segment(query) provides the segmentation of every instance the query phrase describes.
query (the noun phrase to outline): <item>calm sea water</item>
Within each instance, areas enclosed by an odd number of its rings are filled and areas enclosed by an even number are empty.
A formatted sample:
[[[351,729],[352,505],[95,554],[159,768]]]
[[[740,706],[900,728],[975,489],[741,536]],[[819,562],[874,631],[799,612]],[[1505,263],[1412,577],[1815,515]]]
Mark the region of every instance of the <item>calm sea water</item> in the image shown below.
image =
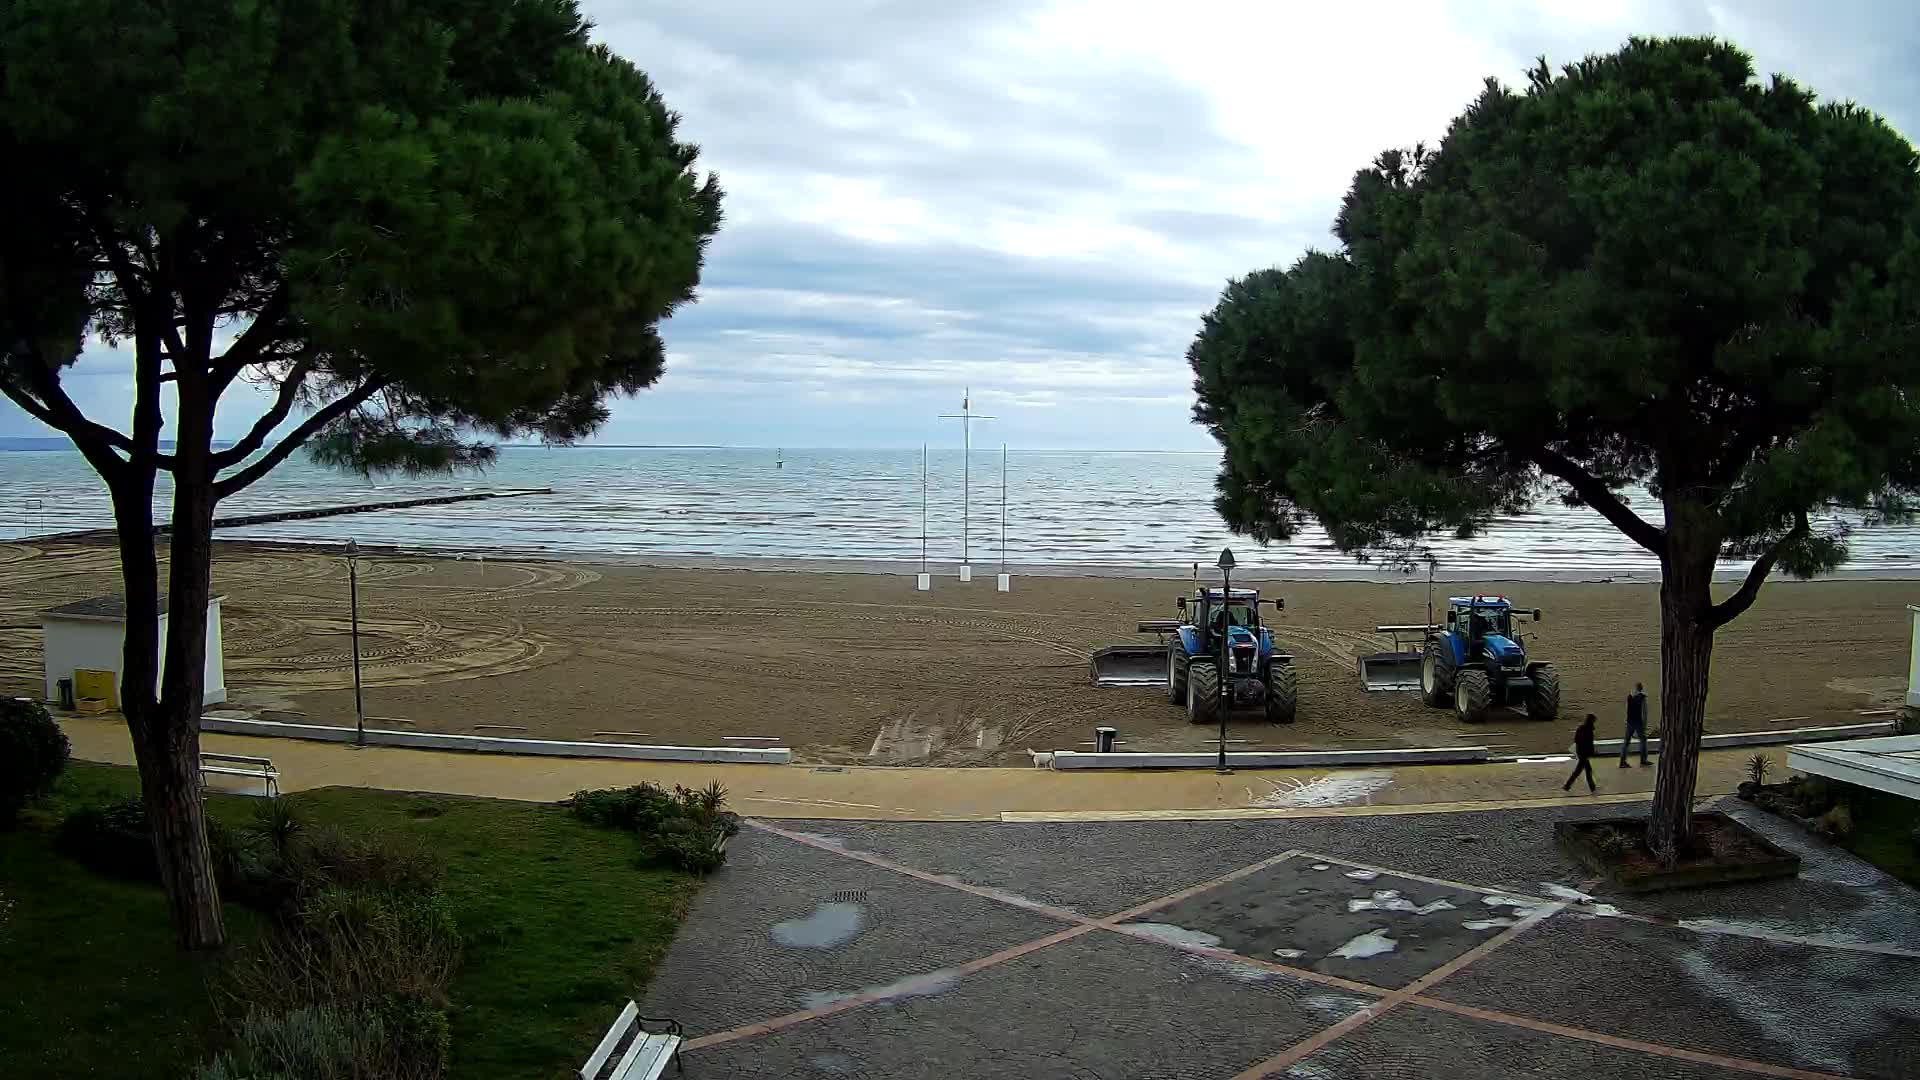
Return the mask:
[[[575,448],[503,448],[495,468],[480,476],[369,483],[294,459],[219,510],[232,515],[489,489],[552,487],[555,493],[223,530],[222,537],[331,544],[346,540],[452,553],[504,553],[641,559],[789,560],[803,564],[918,563],[923,548],[920,451]],[[1181,573],[1195,561],[1207,565],[1228,544],[1248,569],[1308,576],[1395,576],[1380,567],[1360,567],[1310,529],[1291,542],[1265,547],[1231,535],[1210,506],[1218,458],[1211,454],[1014,451],[1006,458],[1005,558],[1012,567]],[[1442,577],[1604,578],[1654,575],[1658,564],[1591,511],[1549,504],[1526,516],[1499,521],[1475,539],[1435,541]],[[949,569],[967,554],[983,574],[998,565],[1002,550],[1001,453],[933,450],[927,463],[925,551],[936,569]],[[0,452],[0,539],[110,525],[105,489],[76,452]],[[1856,531],[1849,572],[1892,577],[1920,574],[1920,527]],[[1657,521],[1658,507],[1643,496],[1635,503]],[[170,493],[158,494],[162,518]]]

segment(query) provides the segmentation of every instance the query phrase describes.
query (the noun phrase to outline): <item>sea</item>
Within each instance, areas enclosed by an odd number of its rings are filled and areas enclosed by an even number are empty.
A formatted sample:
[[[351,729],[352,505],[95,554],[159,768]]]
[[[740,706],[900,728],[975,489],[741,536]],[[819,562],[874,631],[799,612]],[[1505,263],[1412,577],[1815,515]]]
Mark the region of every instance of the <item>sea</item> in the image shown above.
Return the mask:
[[[925,565],[930,572],[952,574],[964,561],[978,572],[1185,576],[1231,547],[1239,566],[1262,576],[1371,579],[1425,577],[1427,569],[1357,563],[1310,525],[1290,541],[1264,545],[1230,531],[1211,505],[1220,458],[1214,453],[957,450],[911,450],[574,446],[501,448],[495,465],[482,474],[374,481],[326,469],[297,456],[219,508],[220,518],[485,491],[551,489],[551,493],[222,528],[219,538],[333,546],[345,543],[469,557],[525,556],[653,564],[903,571]],[[1658,562],[1589,509],[1567,507],[1550,497],[1528,514],[1500,519],[1471,539],[1433,538],[1436,577],[1444,579],[1645,580],[1657,578]],[[0,452],[0,541],[111,526],[106,489],[76,451]],[[1856,528],[1844,577],[1920,577],[1920,526]],[[1636,510],[1658,523],[1660,506],[1643,492],[1629,492]],[[171,500],[164,476],[155,503],[161,521]],[[1729,577],[1744,567],[1730,561],[1720,568]]]

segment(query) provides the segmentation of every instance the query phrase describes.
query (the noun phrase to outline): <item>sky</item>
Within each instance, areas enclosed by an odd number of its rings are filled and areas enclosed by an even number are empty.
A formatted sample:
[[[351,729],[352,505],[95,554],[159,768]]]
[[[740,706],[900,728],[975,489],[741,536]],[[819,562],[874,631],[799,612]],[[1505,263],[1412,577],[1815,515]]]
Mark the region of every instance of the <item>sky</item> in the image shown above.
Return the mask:
[[[596,442],[861,447],[959,445],[954,412],[970,386],[978,444],[1036,448],[1211,450],[1211,436],[1195,425],[1184,350],[1227,280],[1333,244],[1329,226],[1352,174],[1382,149],[1436,139],[1489,75],[1517,84],[1538,55],[1557,65],[1617,47],[1630,35],[1717,34],[1751,51],[1763,72],[1786,72],[1827,99],[1855,99],[1915,138],[1920,129],[1920,6],[1909,0],[1672,0],[1463,0],[1459,2],[1062,2],[818,0],[586,0],[597,38],[647,70],[726,191],[724,228],[710,249],[698,301],[663,325],[669,365],[655,388],[616,403]],[[124,426],[131,395],[128,357],[96,343],[68,376],[72,393],[95,418]],[[265,391],[247,388],[221,407],[217,435],[240,435],[264,406]],[[49,433],[0,401],[0,436]]]

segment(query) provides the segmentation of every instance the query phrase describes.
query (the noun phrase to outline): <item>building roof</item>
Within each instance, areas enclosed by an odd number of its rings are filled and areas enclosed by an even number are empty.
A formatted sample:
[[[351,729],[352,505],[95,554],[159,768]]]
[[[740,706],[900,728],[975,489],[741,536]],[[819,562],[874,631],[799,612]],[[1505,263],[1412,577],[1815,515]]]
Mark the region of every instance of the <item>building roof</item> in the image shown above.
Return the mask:
[[[102,619],[126,619],[126,604],[123,596],[115,595],[85,599],[41,611],[42,616]],[[158,613],[164,615],[168,609],[168,598],[161,594],[157,599]]]
[[[1858,739],[1818,744],[1798,744],[1789,746],[1789,766],[1795,769],[1913,799],[1920,799],[1920,736],[1909,735]]]

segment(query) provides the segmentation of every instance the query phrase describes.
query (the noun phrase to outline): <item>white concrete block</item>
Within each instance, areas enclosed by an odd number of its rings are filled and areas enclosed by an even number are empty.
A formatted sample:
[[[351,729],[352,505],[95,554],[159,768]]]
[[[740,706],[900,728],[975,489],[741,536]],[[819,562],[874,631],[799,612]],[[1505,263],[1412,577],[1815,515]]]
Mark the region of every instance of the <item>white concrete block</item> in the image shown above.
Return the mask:
[[[1011,592],[1011,575],[1005,573],[997,574],[997,591],[1002,592]]]
[[[916,590],[926,592],[931,590],[932,580],[932,575],[929,573],[920,573],[916,575]]]
[[[724,763],[754,763],[785,764],[791,762],[790,748],[699,747],[563,741],[370,729],[366,729],[366,745],[526,755]],[[264,721],[219,719],[202,716],[201,731],[237,735],[283,737],[349,743],[357,741],[355,728]]]
[[[1490,759],[1490,750],[1484,746],[1332,751],[1229,751],[1227,758],[1229,767],[1247,769],[1306,767],[1318,768],[1375,765],[1456,763],[1480,763]],[[1217,752],[1132,752],[1096,753],[1073,751],[1053,751],[1049,762],[1053,769],[1128,769],[1213,768],[1218,762]]]
[[[972,570],[970,565],[962,565],[959,569],[958,580],[964,583],[971,582],[972,578]]]

